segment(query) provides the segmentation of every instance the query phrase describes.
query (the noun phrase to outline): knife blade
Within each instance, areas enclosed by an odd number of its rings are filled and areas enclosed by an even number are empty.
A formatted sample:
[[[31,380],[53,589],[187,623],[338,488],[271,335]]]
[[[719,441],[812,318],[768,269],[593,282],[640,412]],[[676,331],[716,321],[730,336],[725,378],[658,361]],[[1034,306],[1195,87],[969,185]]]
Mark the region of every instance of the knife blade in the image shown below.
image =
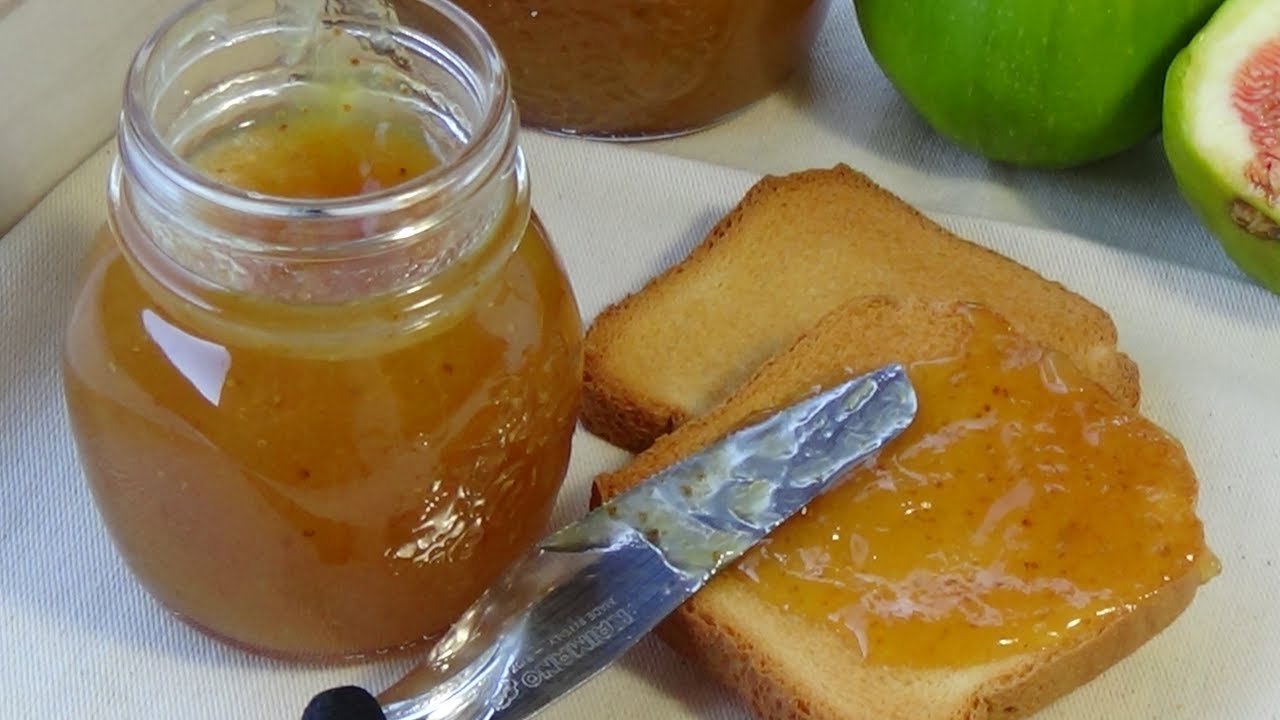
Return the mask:
[[[915,416],[918,401],[903,366],[889,365],[815,394],[759,422],[743,428],[659,472],[548,537],[514,565],[454,624],[417,668],[382,695],[382,718],[395,720],[525,720],[580,685],[619,657],[723,568],[907,427]],[[380,715],[312,710],[351,698],[377,708],[364,690],[343,687],[315,697],[303,720],[362,720]]]

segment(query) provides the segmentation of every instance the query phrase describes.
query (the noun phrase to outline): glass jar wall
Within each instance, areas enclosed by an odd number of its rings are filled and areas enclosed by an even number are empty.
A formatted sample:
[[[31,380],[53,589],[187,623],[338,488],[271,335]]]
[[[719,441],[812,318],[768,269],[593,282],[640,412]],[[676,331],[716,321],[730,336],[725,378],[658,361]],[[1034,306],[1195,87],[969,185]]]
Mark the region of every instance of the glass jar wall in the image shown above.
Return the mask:
[[[510,67],[521,116],[527,125],[562,133],[613,139],[645,139],[683,134],[711,125],[773,92],[806,60],[829,0],[508,0],[458,0],[492,35]],[[391,0],[406,24],[417,24],[420,0]]]
[[[570,285],[529,204],[529,192],[505,70],[481,27],[448,3],[424,2],[414,30],[399,26],[381,2],[208,0],[193,4],[162,27],[140,51],[129,74],[109,195],[109,221],[94,244],[69,326],[64,355],[65,394],[82,463],[107,528],[132,571],[162,603],[194,625],[245,648],[288,657],[343,658],[410,646],[444,629],[505,566],[542,534],[567,466],[581,376],[581,325]]]

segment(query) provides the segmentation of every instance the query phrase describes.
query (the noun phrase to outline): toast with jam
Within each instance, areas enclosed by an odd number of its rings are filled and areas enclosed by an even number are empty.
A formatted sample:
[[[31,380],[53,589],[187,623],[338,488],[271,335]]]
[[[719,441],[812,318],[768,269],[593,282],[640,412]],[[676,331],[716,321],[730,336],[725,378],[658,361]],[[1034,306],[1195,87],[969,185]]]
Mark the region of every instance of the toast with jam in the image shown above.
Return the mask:
[[[1060,350],[1124,404],[1136,407],[1139,396],[1138,372],[1130,359],[1116,349],[1116,330],[1108,314],[1082,297],[1006,257],[953,235],[856,171],[843,166],[761,179],[688,257],[599,315],[586,334],[582,420],[589,431],[634,452],[723,399],[769,357],[785,348],[824,314],[852,298],[873,294],[976,302],[994,309],[1032,340]]]
[[[888,362],[903,362],[918,394],[920,413],[906,431],[720,574],[660,626],[661,636],[739,693],[763,720],[974,720],[1024,717],[1080,686],[1143,644],[1177,618],[1217,568],[1196,513],[1197,479],[1179,442],[1133,410],[1131,394],[1104,379],[1131,378],[1132,370],[1112,353],[1112,362],[1077,364],[1086,337],[1055,350],[985,305],[947,300],[869,296],[838,304],[710,408],[684,411],[684,421],[618,470],[595,478],[595,499],[607,499],[765,413]],[[1087,340],[1105,348],[1109,324]]]

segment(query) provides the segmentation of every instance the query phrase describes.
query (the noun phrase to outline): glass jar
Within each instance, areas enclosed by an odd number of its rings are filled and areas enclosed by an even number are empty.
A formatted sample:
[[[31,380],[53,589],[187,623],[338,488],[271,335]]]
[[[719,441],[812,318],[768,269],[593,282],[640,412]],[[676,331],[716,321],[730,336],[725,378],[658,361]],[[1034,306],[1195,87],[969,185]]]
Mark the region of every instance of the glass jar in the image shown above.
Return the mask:
[[[684,134],[718,122],[776,90],[807,57],[830,2],[820,0],[456,0],[492,34],[510,69],[517,102],[526,125],[561,133],[612,139],[649,139]],[[420,0],[392,0],[406,24],[416,24]]]
[[[443,630],[516,556],[541,537],[566,470],[578,404],[581,370],[581,323],[572,291],[531,205],[505,68],[481,27],[447,2],[424,1],[417,30],[399,27],[381,3],[314,0],[201,0],[173,17],[142,47],[129,72],[109,190],[109,221],[95,242],[70,321],[64,355],[65,394],[80,456],[104,523],[132,571],[163,604],[191,623],[234,644],[277,656],[332,660],[409,647]]]

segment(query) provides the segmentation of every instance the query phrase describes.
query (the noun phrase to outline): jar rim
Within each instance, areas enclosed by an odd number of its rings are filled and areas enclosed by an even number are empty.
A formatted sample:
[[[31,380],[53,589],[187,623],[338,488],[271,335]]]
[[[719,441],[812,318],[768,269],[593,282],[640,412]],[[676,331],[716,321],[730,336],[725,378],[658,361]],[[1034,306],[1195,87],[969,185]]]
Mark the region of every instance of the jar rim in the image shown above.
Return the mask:
[[[504,136],[518,126],[507,68],[491,37],[475,19],[449,0],[413,0],[440,14],[444,22],[457,31],[480,60],[479,65],[465,64],[475,75],[468,88],[480,100],[483,111],[459,151],[420,175],[388,187],[353,195],[329,198],[293,198],[248,191],[219,181],[197,170],[163,139],[149,118],[146,84],[161,42],[208,0],[192,0],[166,18],[137,50],[126,75],[120,134],[135,143],[146,163],[159,171],[181,192],[232,211],[267,218],[291,220],[353,218],[405,208],[470,184],[486,173],[493,143],[506,144]],[[428,47],[432,36],[397,21],[383,30],[396,39],[398,48]],[[121,155],[130,153],[122,136]]]

